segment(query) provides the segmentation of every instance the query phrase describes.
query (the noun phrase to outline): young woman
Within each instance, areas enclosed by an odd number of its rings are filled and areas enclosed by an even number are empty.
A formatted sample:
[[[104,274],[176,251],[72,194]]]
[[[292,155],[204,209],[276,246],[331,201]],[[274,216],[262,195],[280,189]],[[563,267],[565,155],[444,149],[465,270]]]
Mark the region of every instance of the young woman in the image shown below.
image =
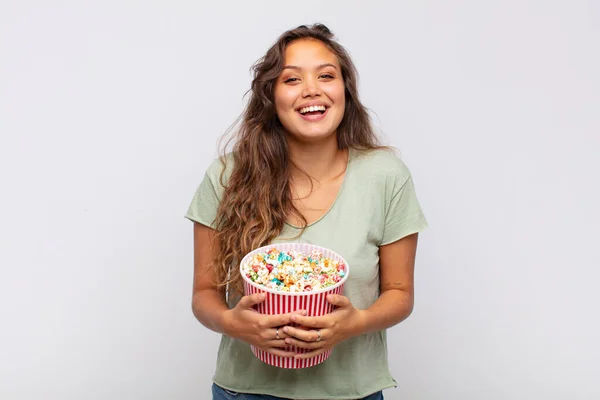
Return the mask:
[[[378,145],[366,109],[359,101],[356,70],[348,54],[325,25],[318,25],[302,26],[284,33],[255,66],[250,98],[239,128],[233,150],[210,165],[185,216],[194,222],[194,278],[192,308],[197,319],[208,328],[222,334],[213,388],[213,399],[383,399],[382,390],[397,385],[388,370],[386,329],[409,317],[413,307],[413,274],[418,234],[427,224],[418,202],[409,170],[392,150]],[[328,301],[337,307],[333,313],[320,317],[307,317],[303,311],[271,317],[259,314],[252,307],[265,299],[259,295],[243,296],[242,281],[237,264],[245,254],[260,246],[285,241],[302,241],[332,249],[345,258],[352,269],[343,296],[330,295]],[[313,356],[336,346],[330,358],[317,366],[296,370],[277,368],[262,362],[251,353],[250,344],[276,355],[303,358]],[[289,344],[312,350],[302,355],[282,350]],[[291,327],[291,323],[300,324],[304,329]]]

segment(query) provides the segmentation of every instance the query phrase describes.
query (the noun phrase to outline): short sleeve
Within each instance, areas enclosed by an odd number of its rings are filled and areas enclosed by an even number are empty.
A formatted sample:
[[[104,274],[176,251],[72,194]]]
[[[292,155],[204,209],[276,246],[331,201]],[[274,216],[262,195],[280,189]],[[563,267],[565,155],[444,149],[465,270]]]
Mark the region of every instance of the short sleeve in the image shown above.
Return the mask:
[[[386,208],[383,236],[379,245],[383,245],[391,243],[411,234],[419,232],[425,229],[428,225],[417,198],[412,177],[409,173],[408,177],[403,177],[401,181],[397,179],[392,181],[393,188],[390,192],[391,196]]]
[[[191,201],[185,217],[190,220],[210,227],[216,230],[216,221],[217,211],[225,188],[221,183],[220,179],[223,168],[223,163],[219,160],[215,160],[207,170]]]

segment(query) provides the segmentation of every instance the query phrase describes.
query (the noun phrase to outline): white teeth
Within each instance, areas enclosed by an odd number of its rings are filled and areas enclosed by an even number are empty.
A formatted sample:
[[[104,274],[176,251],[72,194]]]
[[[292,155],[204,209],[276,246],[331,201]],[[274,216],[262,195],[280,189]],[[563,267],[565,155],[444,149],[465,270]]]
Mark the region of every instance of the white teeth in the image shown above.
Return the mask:
[[[300,114],[304,114],[308,112],[321,111],[326,111],[326,107],[322,105],[318,105],[320,106],[315,106],[305,107],[299,110]]]

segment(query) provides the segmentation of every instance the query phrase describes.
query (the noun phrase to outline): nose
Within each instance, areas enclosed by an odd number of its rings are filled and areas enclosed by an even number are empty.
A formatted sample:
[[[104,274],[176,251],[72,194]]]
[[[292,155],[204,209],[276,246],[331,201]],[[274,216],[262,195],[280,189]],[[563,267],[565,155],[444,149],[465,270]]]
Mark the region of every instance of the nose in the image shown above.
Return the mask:
[[[319,85],[318,80],[314,78],[307,78],[304,82],[304,86],[302,96],[305,97],[312,97],[319,96],[321,95],[321,91]]]

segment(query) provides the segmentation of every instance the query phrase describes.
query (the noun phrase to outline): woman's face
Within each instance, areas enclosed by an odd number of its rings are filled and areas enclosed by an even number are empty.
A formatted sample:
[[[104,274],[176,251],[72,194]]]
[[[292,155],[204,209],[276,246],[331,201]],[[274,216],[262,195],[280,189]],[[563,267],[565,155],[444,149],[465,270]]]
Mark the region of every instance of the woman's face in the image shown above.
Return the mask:
[[[320,41],[311,39],[300,39],[289,44],[285,52],[284,67],[275,85],[274,95],[276,111],[279,119],[289,135],[298,141],[307,142],[319,141],[334,135],[344,115],[345,103],[345,88],[339,63],[336,56]]]

